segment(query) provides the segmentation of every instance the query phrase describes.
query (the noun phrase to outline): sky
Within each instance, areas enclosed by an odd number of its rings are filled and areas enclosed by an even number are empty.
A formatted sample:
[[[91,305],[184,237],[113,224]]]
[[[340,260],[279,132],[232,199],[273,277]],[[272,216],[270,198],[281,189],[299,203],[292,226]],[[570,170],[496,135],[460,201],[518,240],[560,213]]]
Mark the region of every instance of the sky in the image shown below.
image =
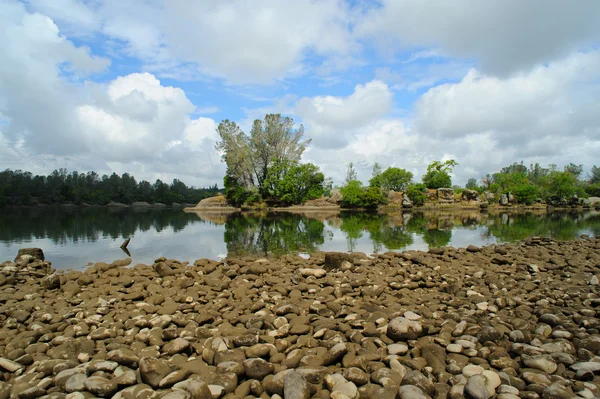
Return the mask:
[[[253,121],[269,113],[281,113],[304,125],[306,138],[312,141],[302,160],[314,163],[337,184],[343,183],[348,163],[353,162],[362,181],[368,182],[374,163],[410,170],[418,181],[433,160],[456,159],[452,182],[463,186],[469,178],[480,178],[514,162],[564,165],[571,162],[584,165],[584,172],[600,162],[600,2],[596,0],[450,0],[293,0],[0,0],[0,169],[21,169],[44,175],[57,168],[104,173],[130,173],[138,179],[171,181],[175,178],[198,187],[221,184],[226,169],[215,149],[217,125],[225,118],[237,122],[247,133]]]

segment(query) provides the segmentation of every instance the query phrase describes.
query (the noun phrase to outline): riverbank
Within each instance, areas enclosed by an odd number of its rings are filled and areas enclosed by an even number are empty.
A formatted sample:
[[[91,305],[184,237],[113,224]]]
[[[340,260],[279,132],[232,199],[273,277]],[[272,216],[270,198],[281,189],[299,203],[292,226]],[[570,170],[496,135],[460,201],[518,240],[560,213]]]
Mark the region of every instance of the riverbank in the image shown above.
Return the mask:
[[[308,259],[290,255],[277,259],[230,258],[220,262],[200,258],[192,264],[160,258],[151,266],[122,267],[129,262],[98,263],[84,272],[50,273],[48,263],[28,256],[1,265],[0,290],[0,397],[32,398],[47,395],[52,398],[118,397],[209,398],[227,397],[298,398],[395,398],[459,397],[484,398],[559,398],[600,396],[599,317],[600,238],[586,238],[565,242],[535,238],[516,244],[387,253],[369,259],[365,254],[315,253]]]

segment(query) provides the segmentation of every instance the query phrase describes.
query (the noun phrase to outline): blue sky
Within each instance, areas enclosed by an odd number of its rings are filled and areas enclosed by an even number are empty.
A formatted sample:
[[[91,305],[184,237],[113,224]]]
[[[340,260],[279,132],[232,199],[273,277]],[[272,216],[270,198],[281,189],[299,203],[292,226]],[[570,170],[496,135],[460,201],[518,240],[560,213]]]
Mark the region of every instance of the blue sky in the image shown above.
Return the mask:
[[[516,161],[562,165],[572,162],[583,164],[586,170],[598,162],[600,147],[600,26],[597,22],[600,4],[592,0],[569,2],[554,0],[425,1],[261,0],[250,2],[238,0],[129,0],[0,0],[0,157],[0,168],[22,169],[45,174],[57,168],[105,173],[128,172],[140,179],[177,179],[198,186],[221,183],[225,168],[214,149],[217,124],[224,119],[234,120],[247,130],[253,120],[273,112],[284,113],[305,126],[305,136],[314,140],[302,159],[316,164],[339,184],[343,179],[348,162],[354,162],[363,181],[367,181],[374,163],[405,168],[420,178],[432,160],[455,158],[454,182],[463,185],[469,177],[479,178]]]

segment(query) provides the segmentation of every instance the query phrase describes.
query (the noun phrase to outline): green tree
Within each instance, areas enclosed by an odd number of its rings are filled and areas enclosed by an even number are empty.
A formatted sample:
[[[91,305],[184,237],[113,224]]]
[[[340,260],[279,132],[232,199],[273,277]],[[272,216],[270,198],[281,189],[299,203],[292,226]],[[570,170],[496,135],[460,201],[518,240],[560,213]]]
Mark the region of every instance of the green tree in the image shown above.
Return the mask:
[[[221,139],[216,145],[216,149],[222,153],[222,160],[227,166],[228,185],[231,189],[227,191],[230,195],[242,193],[241,188],[248,192],[258,191],[261,197],[269,198],[269,191],[273,191],[272,185],[274,180],[281,180],[288,172],[290,167],[300,160],[302,154],[311,140],[302,141],[304,130],[302,124],[296,129],[292,118],[284,117],[279,114],[267,114],[263,120],[254,120],[249,137],[233,122],[226,120],[222,121],[217,129]],[[270,180],[266,182],[268,175]],[[277,176],[272,175],[277,172]]]
[[[435,161],[427,167],[427,172],[422,178],[423,183],[430,189],[447,188],[451,188],[452,184],[450,174],[452,172],[452,168],[458,165],[458,163],[451,159],[444,162],[439,161]]]
[[[467,182],[465,186],[466,189],[474,190],[478,189],[477,181],[478,180],[474,178],[470,178]]]
[[[591,169],[588,182],[591,184],[600,183],[600,167],[598,167],[594,165]]]
[[[405,191],[407,186],[412,182],[413,174],[409,171],[395,167],[389,167],[384,171],[373,177],[370,181],[370,186],[375,187],[379,187],[386,191],[392,190],[398,192]]]
[[[341,203],[342,207],[348,208],[361,207],[362,205],[362,196],[363,190],[362,183],[357,180],[350,180],[347,184],[340,189],[342,195],[342,199]]]
[[[348,164],[345,182],[347,186],[351,181],[356,181],[358,180],[357,173],[352,162]],[[362,187],[362,182],[361,185]]]
[[[315,164],[300,164],[296,162],[286,165],[279,161],[270,167],[265,183],[267,189],[267,193],[270,197],[289,204],[300,204],[308,200],[319,198],[323,195],[324,189],[323,185],[325,179],[323,174]],[[280,170],[285,168],[286,172],[282,177]]]
[[[565,172],[552,171],[543,180],[542,184],[544,196],[546,199],[551,198],[563,198],[568,199],[572,197],[576,194],[582,194],[580,189],[577,184],[577,179],[572,173],[564,171]]]
[[[571,174],[578,180],[583,170],[583,165],[577,165],[572,163],[568,163],[570,164],[564,166],[564,171]]]

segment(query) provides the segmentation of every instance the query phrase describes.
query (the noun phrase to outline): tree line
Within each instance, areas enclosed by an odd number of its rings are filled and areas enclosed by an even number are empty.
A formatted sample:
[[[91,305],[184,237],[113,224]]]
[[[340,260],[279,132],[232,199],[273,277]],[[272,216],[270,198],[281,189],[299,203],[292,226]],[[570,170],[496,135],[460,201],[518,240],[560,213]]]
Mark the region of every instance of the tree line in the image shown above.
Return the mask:
[[[185,183],[175,178],[169,185],[159,179],[153,184],[145,180],[138,181],[132,176],[127,173],[106,175],[101,176],[93,171],[83,173],[75,171],[71,172],[61,168],[46,176],[36,175],[26,171],[8,169],[0,173],[0,207],[5,206],[35,205],[44,204],[48,205],[70,203],[74,204],[105,205],[111,202],[117,202],[128,204],[138,201],[142,201],[150,203],[163,203],[169,205],[175,203],[197,203],[202,199],[217,195],[222,191],[216,185],[205,188],[188,187]]]
[[[520,164],[516,162],[503,168],[497,173],[487,175],[478,180],[474,178],[469,179],[465,187],[480,192],[489,192],[497,195],[510,194],[520,203],[531,204],[540,199],[550,203],[561,203],[574,197],[585,198],[592,196],[600,196],[600,168],[593,166],[588,176],[583,176],[583,166],[571,163],[565,166],[561,171],[556,165],[552,164],[547,167],[543,167],[537,163],[526,167],[521,160]]]

